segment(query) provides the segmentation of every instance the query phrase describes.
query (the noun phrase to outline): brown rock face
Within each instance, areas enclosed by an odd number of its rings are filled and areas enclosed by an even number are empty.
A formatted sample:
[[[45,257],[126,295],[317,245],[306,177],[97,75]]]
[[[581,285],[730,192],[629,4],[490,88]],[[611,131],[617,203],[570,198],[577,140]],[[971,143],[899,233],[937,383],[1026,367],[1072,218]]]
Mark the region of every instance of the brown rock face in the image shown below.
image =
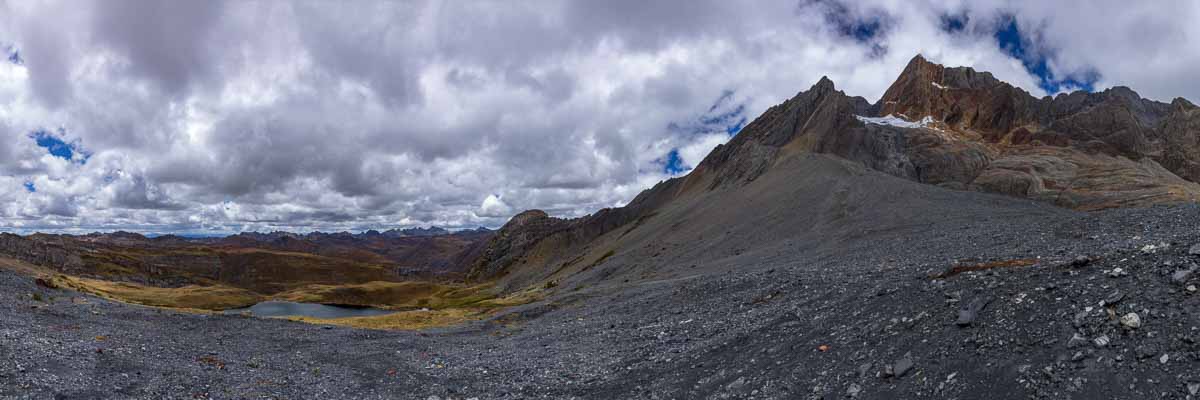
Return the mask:
[[[88,234],[82,236],[37,234],[24,237],[10,234],[0,234],[0,258],[13,258],[74,276],[163,287],[222,284],[265,294],[273,294],[309,284],[333,285],[366,283],[374,281],[443,280],[461,279],[482,246],[491,236],[491,231],[481,230],[452,233],[427,229],[424,235],[401,236],[372,233],[359,234],[314,232],[306,235],[282,232],[266,234],[250,233],[221,238],[187,240],[179,237],[151,238],[125,232]]]
[[[750,123],[735,137],[727,143],[716,147],[686,178],[685,188],[702,187],[711,188],[753,180],[767,170],[781,155],[800,150],[840,154],[855,161],[871,162],[888,158],[887,148],[862,145],[866,139],[851,134],[843,136],[826,134],[830,132],[844,132],[857,123],[853,116],[871,113],[871,105],[862,97],[849,97],[835,89],[833,82],[823,77],[817,84],[783,103],[770,108],[761,116]]]
[[[725,146],[718,147],[688,178],[689,182],[707,182],[710,188],[733,182],[752,180],[780,158],[800,151],[833,154],[890,174],[921,182],[954,188],[986,191],[1046,201],[1069,208],[1092,209],[1200,200],[1200,110],[1182,98],[1168,104],[1143,99],[1127,88],[1119,87],[1096,93],[1079,92],[1039,99],[986,73],[967,68],[947,68],[916,56],[875,106],[835,90],[832,82],[823,78],[816,86],[765,112]]]
[[[973,179],[967,174],[959,174],[953,181],[971,188],[1048,201],[1070,208],[1091,209],[1196,200],[1200,194],[1200,168],[1200,127],[1197,107],[1183,99],[1167,104],[1144,99],[1128,88],[1118,87],[1097,93],[1078,92],[1036,99],[1024,91],[969,68],[946,68],[916,56],[885,94],[880,103],[880,115],[903,115],[913,119],[929,117],[936,122],[934,128],[948,133],[944,144],[957,143],[982,147],[990,159]]]
[[[506,268],[515,261],[515,257],[523,254],[542,239],[568,228],[572,222],[568,220],[550,217],[543,210],[528,210],[516,215],[496,233],[476,258],[470,270],[468,278],[475,279],[492,277],[503,273]]]
[[[37,237],[42,240],[31,240],[17,235],[6,233],[0,233],[0,254],[36,265],[54,265],[65,271],[77,271],[85,265],[71,242],[54,236],[44,235]]]
[[[656,209],[681,194],[683,178],[675,178],[660,183],[641,193],[625,207],[602,209],[593,214],[573,219],[563,219],[551,217],[541,210],[529,210],[515,216],[491,237],[487,243],[477,254],[468,272],[468,280],[488,280],[505,275],[514,264],[525,263],[536,264],[566,249],[584,251],[580,247],[603,235],[628,224],[651,217]]]

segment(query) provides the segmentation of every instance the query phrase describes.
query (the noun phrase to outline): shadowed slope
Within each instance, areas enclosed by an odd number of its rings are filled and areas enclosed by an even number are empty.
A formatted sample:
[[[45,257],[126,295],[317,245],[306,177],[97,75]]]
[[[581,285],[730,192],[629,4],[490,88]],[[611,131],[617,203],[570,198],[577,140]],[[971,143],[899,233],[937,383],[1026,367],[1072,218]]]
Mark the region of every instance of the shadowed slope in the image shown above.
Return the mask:
[[[588,242],[572,242],[570,228],[548,235],[516,256],[502,272],[498,287],[509,291],[547,282],[561,293],[595,285],[625,285],[637,282],[686,278],[693,275],[745,269],[856,251],[877,244],[880,237],[903,236],[933,223],[953,221],[976,222],[981,215],[997,219],[996,224],[1004,224],[1004,215],[1066,215],[1074,212],[1031,201],[984,193],[950,190],[900,179],[830,155],[803,153],[781,157],[771,169],[744,185],[714,189],[691,196],[680,196],[620,228],[612,229]]]

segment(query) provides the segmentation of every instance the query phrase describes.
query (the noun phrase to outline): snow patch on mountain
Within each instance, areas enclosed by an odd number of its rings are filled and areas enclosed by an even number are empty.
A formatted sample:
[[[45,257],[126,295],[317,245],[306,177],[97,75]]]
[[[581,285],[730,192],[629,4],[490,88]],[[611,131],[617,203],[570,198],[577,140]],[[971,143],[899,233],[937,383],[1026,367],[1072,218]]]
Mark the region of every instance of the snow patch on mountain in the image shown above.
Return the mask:
[[[856,118],[865,123],[893,126],[903,128],[922,128],[927,127],[933,123],[934,121],[931,116],[927,116],[916,122],[912,122],[901,118],[894,115],[890,115],[882,117],[868,117],[855,115]]]

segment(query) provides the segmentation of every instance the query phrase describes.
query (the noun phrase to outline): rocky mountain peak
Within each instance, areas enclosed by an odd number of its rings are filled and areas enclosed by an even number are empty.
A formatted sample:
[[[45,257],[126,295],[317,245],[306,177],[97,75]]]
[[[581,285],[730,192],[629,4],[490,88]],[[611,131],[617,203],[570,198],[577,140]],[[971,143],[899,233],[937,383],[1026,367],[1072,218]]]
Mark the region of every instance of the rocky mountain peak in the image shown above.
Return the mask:
[[[705,188],[710,189],[731,184],[752,181],[767,170],[778,157],[797,151],[809,150],[827,145],[822,139],[821,132],[836,131],[852,123],[853,115],[871,113],[870,104],[862,97],[850,97],[836,88],[832,80],[824,76],[807,90],[799,93],[790,99],[769,109],[749,124],[729,142],[714,149],[687,178],[684,189]]]
[[[826,76],[822,76],[817,83],[812,86],[807,92],[814,93],[820,93],[825,94],[835,92],[836,88],[834,82]]]
[[[808,90],[766,111],[728,143],[715,149],[688,177],[684,188],[715,187],[754,180],[783,157],[804,152],[831,154],[863,164],[872,169],[924,183],[1041,199],[1069,208],[1093,209],[1197,199],[1200,192],[1200,115],[1192,104],[1183,98],[1167,104],[1144,99],[1128,87],[1118,86],[1096,93],[1078,91],[1053,97],[1035,98],[1026,91],[999,80],[991,74],[968,67],[944,67],[918,54],[913,57],[875,105],[835,90],[833,82],[824,76]]]
[[[537,209],[530,209],[517,214],[510,219],[500,230],[503,231],[514,229],[538,220],[549,218],[549,216],[545,211]]]
[[[1171,103],[1175,111],[1185,111],[1195,109],[1198,107],[1186,99],[1182,97],[1176,97]]]
[[[508,221],[488,242],[474,261],[469,270],[468,279],[476,279],[494,277],[503,274],[509,265],[517,261],[516,256],[529,250],[544,238],[567,229],[573,224],[571,220],[550,217],[545,211],[535,209],[521,212]]]
[[[943,84],[945,68],[941,65],[930,62],[919,54],[912,58],[900,75],[885,92],[880,101],[880,115],[888,115],[907,116],[918,119],[934,112],[937,106],[935,102],[940,96],[940,91],[947,87]]]

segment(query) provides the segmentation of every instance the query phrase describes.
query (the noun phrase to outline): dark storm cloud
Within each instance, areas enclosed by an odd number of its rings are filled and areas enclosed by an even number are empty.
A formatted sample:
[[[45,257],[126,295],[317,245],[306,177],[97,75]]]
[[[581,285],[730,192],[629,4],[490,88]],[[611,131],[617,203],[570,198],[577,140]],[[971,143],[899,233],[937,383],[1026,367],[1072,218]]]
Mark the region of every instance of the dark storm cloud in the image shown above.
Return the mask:
[[[683,38],[691,40],[708,36],[724,37],[730,28],[740,28],[741,21],[728,18],[737,12],[738,8],[753,7],[753,5],[718,0],[668,1],[650,2],[635,0],[616,0],[601,2],[582,1],[568,2],[563,13],[568,26],[572,27],[583,36],[592,40],[607,37],[617,37],[633,51],[655,51]],[[766,7],[771,7],[769,3],[761,3]]]
[[[330,7],[328,3],[298,3],[294,8],[297,24],[304,28],[299,30],[300,39],[316,65],[331,76],[354,80],[370,88],[388,105],[401,106],[420,100],[420,89],[416,81],[416,66],[426,56],[419,50],[420,40],[414,38],[412,30],[418,27],[421,7],[408,2],[368,3],[353,7]]]
[[[153,210],[184,210],[188,206],[172,201],[160,187],[147,181],[144,177],[138,176],[124,177],[118,182],[112,183],[112,188],[116,194],[111,205],[115,207],[132,209]]]
[[[72,93],[72,89],[69,68],[71,64],[67,50],[71,44],[56,32],[57,29],[50,16],[42,16],[43,20],[30,23],[30,26],[23,37],[22,46],[25,51],[25,66],[29,74],[29,83],[31,91],[45,106],[52,108],[61,107],[67,102]]]
[[[215,53],[232,44],[210,40],[212,31],[222,14],[225,2],[221,0],[186,2],[162,2],[131,0],[106,0],[96,8],[91,20],[92,37],[95,46],[104,47],[117,51],[129,61],[125,73],[151,80],[169,94],[180,94],[196,81],[211,77],[216,64],[213,59],[221,55]]]

